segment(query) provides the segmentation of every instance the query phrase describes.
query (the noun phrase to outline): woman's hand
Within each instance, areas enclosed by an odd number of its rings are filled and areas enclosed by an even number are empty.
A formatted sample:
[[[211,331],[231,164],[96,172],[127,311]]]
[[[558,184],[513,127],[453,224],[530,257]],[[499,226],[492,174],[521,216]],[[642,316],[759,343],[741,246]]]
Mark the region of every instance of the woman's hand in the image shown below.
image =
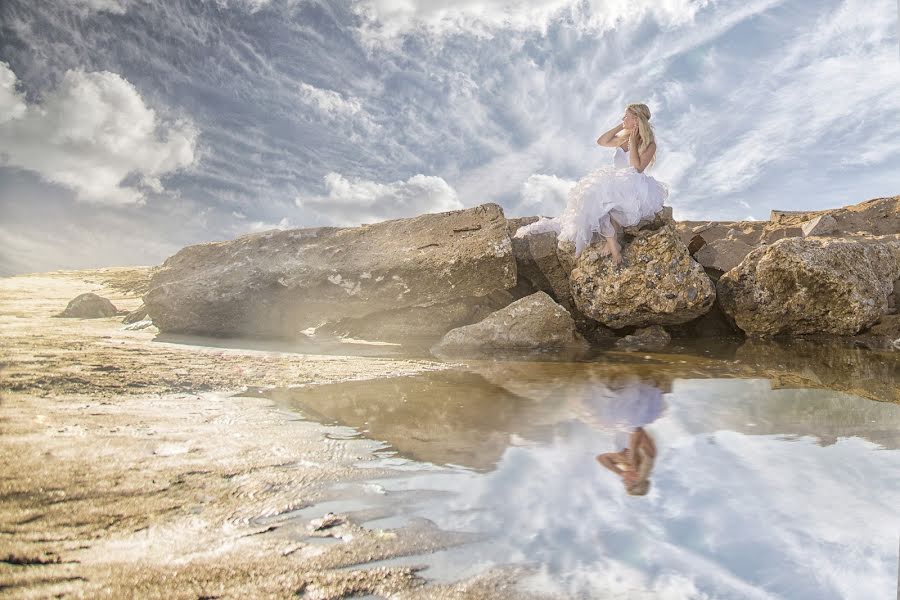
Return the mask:
[[[640,138],[638,128],[635,128],[630,131],[629,138],[629,152],[633,152],[637,150],[639,145],[639,140]]]

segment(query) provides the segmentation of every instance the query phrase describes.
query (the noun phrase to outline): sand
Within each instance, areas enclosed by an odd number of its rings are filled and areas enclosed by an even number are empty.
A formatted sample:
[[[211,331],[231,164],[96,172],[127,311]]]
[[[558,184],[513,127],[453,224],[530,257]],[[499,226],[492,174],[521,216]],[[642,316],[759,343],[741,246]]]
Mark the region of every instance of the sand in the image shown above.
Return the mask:
[[[0,279],[0,589],[0,595],[16,598],[74,597],[209,598],[303,597],[339,598],[357,594],[396,598],[484,598],[523,597],[512,589],[516,572],[496,571],[450,587],[429,585],[413,567],[366,567],[373,561],[423,553],[465,542],[467,537],[419,524],[393,531],[367,530],[351,522],[311,535],[309,522],[291,513],[329,498],[333,485],[387,475],[377,461],[377,444],[368,440],[328,438],[328,428],[277,408],[268,399],[234,395],[249,388],[316,384],[410,374],[448,366],[429,360],[312,355],[159,342],[155,329],[125,330],[120,316],[96,319],[54,318],[79,293],[94,292],[109,299],[120,309],[135,310],[148,278],[148,268],[114,268],[57,272]]]

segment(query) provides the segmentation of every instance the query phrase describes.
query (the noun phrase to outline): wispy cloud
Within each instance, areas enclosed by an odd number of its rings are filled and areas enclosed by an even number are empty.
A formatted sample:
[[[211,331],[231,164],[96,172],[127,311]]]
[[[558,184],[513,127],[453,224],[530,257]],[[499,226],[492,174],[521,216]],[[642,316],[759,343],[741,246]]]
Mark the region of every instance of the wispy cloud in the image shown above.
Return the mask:
[[[364,222],[374,222],[395,218],[414,216],[418,214],[462,209],[463,205],[459,200],[455,191],[441,178],[422,175],[415,175],[407,180],[384,184],[366,180],[350,180],[337,173],[330,173],[325,178],[327,196],[304,196],[297,199],[297,206],[305,211],[310,211],[330,224],[341,225],[357,225]]]

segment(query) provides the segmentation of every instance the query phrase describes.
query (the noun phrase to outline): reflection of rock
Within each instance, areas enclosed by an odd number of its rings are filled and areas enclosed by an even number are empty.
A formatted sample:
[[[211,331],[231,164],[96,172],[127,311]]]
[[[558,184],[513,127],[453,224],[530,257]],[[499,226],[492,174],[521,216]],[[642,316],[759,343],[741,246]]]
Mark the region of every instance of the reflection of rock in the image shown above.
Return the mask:
[[[494,313],[477,323],[461,327],[448,332],[434,349],[440,354],[471,350],[504,349],[515,350],[567,348],[587,348],[587,343],[575,329],[575,323],[567,311],[555,302],[544,292],[537,292],[532,295],[521,299]]]
[[[740,266],[722,276],[718,283],[719,302],[726,314],[748,335],[770,336],[782,333],[852,335],[874,323],[887,309],[887,299],[893,288],[893,283],[900,275],[900,239],[890,238],[858,239],[791,238],[754,250]]]
[[[737,350],[736,358],[752,374],[764,375],[772,381],[773,388],[812,388],[827,389],[849,393],[863,398],[900,403],[900,361],[893,352],[882,352],[850,347],[837,341],[819,340],[792,340],[788,342],[776,342],[748,340]]]
[[[165,332],[294,336],[304,329],[330,321],[408,307],[448,303],[458,299],[483,296],[516,284],[516,270],[505,219],[499,205],[488,204],[470,209],[389,221],[348,229],[327,228],[266,232],[244,236],[232,241],[189,246],[171,257],[153,275],[150,291],[143,297],[154,323]]]
[[[93,293],[84,293],[76,297],[70,301],[64,311],[56,316],[70,318],[103,318],[117,315],[119,311],[108,299],[99,296]]]
[[[632,334],[624,337],[616,341],[615,347],[627,351],[659,351],[666,347],[671,341],[671,337],[665,329],[657,324],[649,327],[638,329]]]
[[[401,454],[411,459],[438,464],[456,464],[479,470],[492,469],[509,444],[511,434],[525,435],[534,427],[546,422],[556,422],[558,418],[544,406],[537,405],[491,384],[476,374],[463,372],[437,372],[412,377],[352,382],[271,391],[266,394],[279,402],[287,403],[320,422],[336,423],[366,431],[368,437],[387,442]]]
[[[702,267],[688,255],[687,248],[670,225],[666,225],[657,230],[641,230],[622,250],[627,265],[619,271],[615,269],[610,258],[602,254],[602,244],[594,243],[582,252],[570,276],[570,280],[573,296],[578,307],[584,314],[612,328],[658,324],[664,325],[683,323],[699,317],[710,309],[715,299],[715,289]]]

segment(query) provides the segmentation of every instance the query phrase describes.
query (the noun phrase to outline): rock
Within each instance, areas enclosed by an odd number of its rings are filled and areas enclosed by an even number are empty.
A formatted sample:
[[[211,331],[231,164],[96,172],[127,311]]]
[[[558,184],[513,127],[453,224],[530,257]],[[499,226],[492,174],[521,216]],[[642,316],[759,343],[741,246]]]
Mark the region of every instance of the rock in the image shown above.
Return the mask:
[[[117,308],[107,299],[99,296],[93,293],[85,293],[76,297],[70,301],[64,311],[55,316],[69,318],[102,318],[115,316],[120,313]]]
[[[846,233],[858,233],[863,232],[878,236],[885,235],[892,235],[900,233],[900,196],[873,199],[857,204],[823,211],[805,212],[772,211],[771,219],[774,225],[785,227],[800,227],[806,222],[819,216],[827,215],[833,218],[836,224],[835,232]]]
[[[708,243],[706,241],[700,234],[695,234],[689,241],[687,245],[689,254],[693,255],[704,246]]]
[[[541,233],[523,238],[512,238],[512,245],[519,279],[525,279],[535,291],[543,291],[547,293],[555,300],[570,310],[574,307],[568,280],[569,271],[562,266],[558,254],[557,234],[553,232]],[[511,231],[515,233],[514,227],[515,223],[511,222]]]
[[[853,340],[868,348],[877,349],[887,349],[900,351],[900,314],[887,314],[881,316],[875,324],[867,330],[853,337]]]
[[[149,319],[148,318],[148,313],[145,305],[142,303],[140,307],[128,313],[122,322],[125,324],[130,324]]]
[[[653,230],[657,230],[666,225],[674,227],[675,223],[673,217],[672,207],[667,206],[663,206],[663,208],[652,217],[647,219],[643,219],[636,225],[629,227],[623,228],[624,234],[628,236],[635,236],[639,231],[648,229]]]
[[[491,301],[491,296],[481,298],[468,298],[431,306],[405,308],[353,318],[342,319],[335,323],[328,323],[316,329],[317,334],[322,333],[372,341],[393,342],[401,343],[418,340],[433,340],[442,336],[452,329],[478,322],[510,302]]]
[[[671,225],[667,224],[657,230],[643,230],[638,232],[635,238],[624,246],[622,254],[628,265],[617,272],[610,258],[601,253],[602,244],[594,243],[584,250],[570,276],[570,283],[574,299],[579,310],[587,316],[613,328],[679,324],[692,320],[709,311],[715,299],[715,288],[699,263],[691,258],[685,245]]]
[[[894,281],[900,276],[900,236],[878,238],[845,239],[841,238],[790,238],[756,249],[736,268],[722,276],[718,282],[719,301],[726,315],[748,335],[759,336],[819,334],[852,335],[872,325],[886,312]]]
[[[308,528],[310,532],[318,532],[322,531],[345,524],[347,521],[346,517],[329,512],[320,518],[311,520]]]
[[[134,322],[125,326],[124,329],[127,330],[148,330],[152,332],[158,332],[158,330],[153,324],[152,320],[147,319]]]
[[[693,258],[704,267],[726,272],[737,266],[737,265],[755,248],[738,239],[723,238],[706,244],[693,254]]]
[[[804,237],[826,235],[834,232],[837,228],[837,223],[835,219],[829,215],[821,215],[804,223],[801,227],[802,233]]]
[[[659,351],[666,347],[671,341],[671,337],[662,326],[654,325],[649,327],[636,330],[634,334],[628,335],[618,340],[615,344],[616,348],[628,351]]]
[[[261,232],[230,241],[187,246],[165,262],[152,276],[150,291],[143,298],[152,320],[161,331],[218,335],[248,335],[294,337],[302,330],[329,322],[409,307],[425,307],[484,295],[516,285],[516,267],[502,209],[494,203],[469,209],[402,219],[353,228],[324,228]]]
[[[587,348],[587,341],[576,331],[574,321],[568,312],[543,291],[514,302],[477,323],[455,329],[447,333],[435,348],[435,352],[442,353],[476,349],[540,350],[547,349]]]

